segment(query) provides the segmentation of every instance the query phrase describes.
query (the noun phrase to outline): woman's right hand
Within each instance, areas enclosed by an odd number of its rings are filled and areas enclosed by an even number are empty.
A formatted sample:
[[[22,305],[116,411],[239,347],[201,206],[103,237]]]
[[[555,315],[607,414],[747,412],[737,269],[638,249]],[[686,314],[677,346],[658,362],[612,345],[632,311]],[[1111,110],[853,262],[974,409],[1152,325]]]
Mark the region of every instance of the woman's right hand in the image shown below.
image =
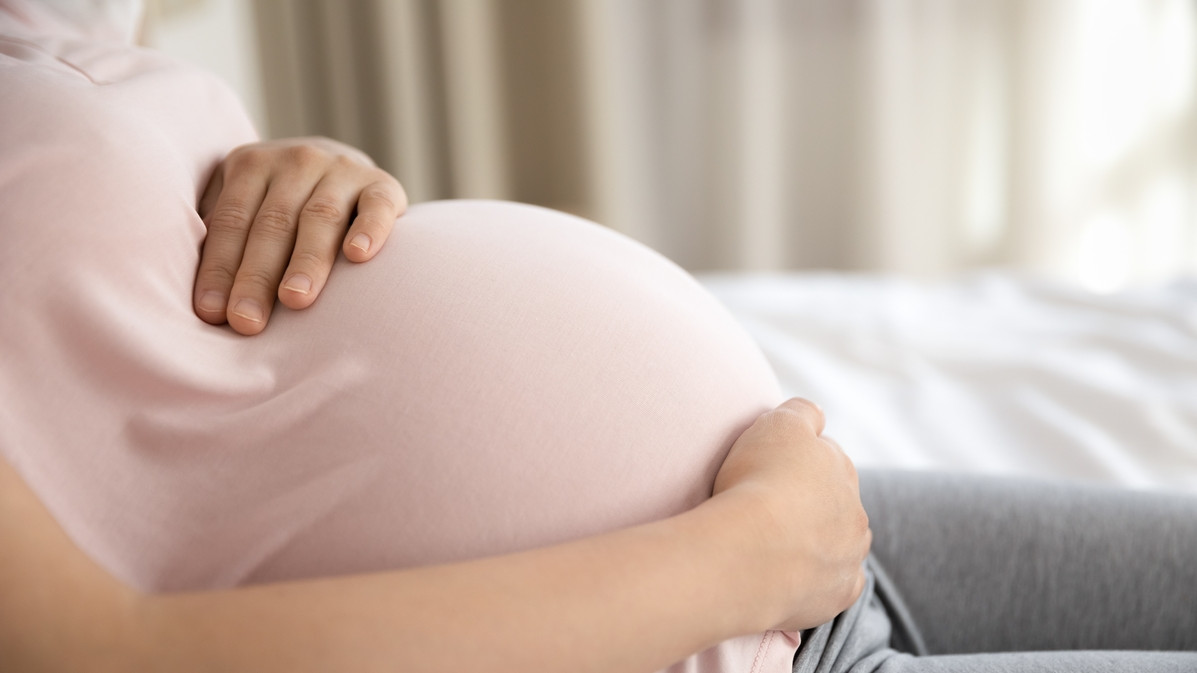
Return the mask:
[[[735,442],[718,474],[714,486],[715,500],[738,498],[752,519],[748,529],[757,562],[766,569],[759,590],[774,610],[770,628],[792,631],[810,628],[829,621],[852,604],[860,595],[866,582],[862,565],[873,539],[859,494],[857,473],[851,461],[833,440],[821,436],[825,421],[821,408],[797,397],[760,416]]]

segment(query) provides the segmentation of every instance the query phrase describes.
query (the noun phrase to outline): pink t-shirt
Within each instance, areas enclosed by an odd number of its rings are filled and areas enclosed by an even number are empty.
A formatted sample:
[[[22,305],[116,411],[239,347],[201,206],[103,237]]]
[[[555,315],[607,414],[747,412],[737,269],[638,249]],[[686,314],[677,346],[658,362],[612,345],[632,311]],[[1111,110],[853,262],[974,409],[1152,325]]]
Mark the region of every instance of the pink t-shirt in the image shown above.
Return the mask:
[[[0,449],[82,549],[121,580],[148,591],[218,588],[260,582],[410,567],[531,548],[666,517],[701,503],[731,442],[760,413],[782,399],[774,377],[758,349],[722,308],[687,274],[649,249],[582,219],[536,207],[489,201],[438,202],[413,206],[376,260],[360,266],[339,261],[321,299],[306,312],[278,309],[265,333],[250,339],[201,322],[192,311],[191,290],[205,228],[193,208],[212,168],[231,148],[256,138],[236,99],[214,79],[156,54],[54,25],[24,0],[0,0],[0,338]],[[669,670],[708,672],[789,671],[796,635],[772,632],[728,641]]]

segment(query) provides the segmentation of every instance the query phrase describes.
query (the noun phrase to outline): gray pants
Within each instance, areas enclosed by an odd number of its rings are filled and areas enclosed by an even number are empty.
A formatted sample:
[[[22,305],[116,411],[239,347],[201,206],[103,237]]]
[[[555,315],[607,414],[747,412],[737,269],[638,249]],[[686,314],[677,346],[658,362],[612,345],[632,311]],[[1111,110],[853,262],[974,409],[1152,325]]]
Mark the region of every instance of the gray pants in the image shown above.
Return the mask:
[[[1197,671],[1197,498],[1183,495],[1135,492],[1083,485],[972,476],[868,470],[861,472],[861,491],[874,534],[868,586],[862,598],[835,620],[805,633],[793,671],[919,673],[931,671],[988,672],[1059,671]]]

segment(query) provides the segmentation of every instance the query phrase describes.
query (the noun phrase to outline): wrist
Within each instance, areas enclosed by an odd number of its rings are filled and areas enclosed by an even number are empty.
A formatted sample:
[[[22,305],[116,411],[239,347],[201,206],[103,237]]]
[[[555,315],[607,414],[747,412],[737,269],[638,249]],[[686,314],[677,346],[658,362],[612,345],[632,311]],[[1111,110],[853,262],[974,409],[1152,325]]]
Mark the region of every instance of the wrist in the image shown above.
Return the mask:
[[[726,627],[734,636],[769,630],[785,619],[784,588],[778,585],[779,572],[771,550],[772,535],[767,510],[762,500],[747,490],[731,490],[719,494],[682,516],[692,516],[698,536],[698,552],[720,566],[718,583],[727,591]]]

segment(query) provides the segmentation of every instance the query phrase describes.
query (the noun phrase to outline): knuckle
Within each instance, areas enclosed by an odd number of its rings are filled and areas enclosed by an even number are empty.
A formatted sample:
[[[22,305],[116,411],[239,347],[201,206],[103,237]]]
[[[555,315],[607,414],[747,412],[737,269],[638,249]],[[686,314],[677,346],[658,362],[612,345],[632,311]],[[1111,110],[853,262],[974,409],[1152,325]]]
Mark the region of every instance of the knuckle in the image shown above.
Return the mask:
[[[778,408],[786,410],[794,414],[808,419],[812,425],[819,425],[823,419],[824,415],[821,407],[815,403],[804,398],[794,397],[781,404]]]
[[[801,409],[816,413],[821,414],[822,410],[820,406],[814,402],[808,399],[800,397],[792,397],[782,405],[788,408]]]
[[[805,415],[789,407],[783,406],[769,412],[763,417],[768,428],[776,432],[791,433],[795,434],[809,431],[813,432],[813,428]]]
[[[213,289],[222,289],[226,290],[233,285],[236,275],[236,267],[222,260],[210,259],[206,258],[200,268],[197,274],[196,286],[200,288]]]
[[[867,513],[861,506],[855,516],[855,526],[857,531],[863,536],[871,538],[871,530]]]
[[[315,196],[307,201],[301,212],[301,217],[314,220],[321,223],[340,224],[347,218],[347,214],[336,201],[330,198],[319,196]]]
[[[393,212],[397,212],[401,211],[402,191],[395,188],[398,186],[397,182],[392,182],[379,181],[370,184],[362,192],[361,199],[373,201],[387,207]]]
[[[826,419],[822,407],[810,400],[798,397],[794,397],[787,401],[781,406],[803,416],[810,425],[819,434],[821,428],[825,426]]]
[[[255,172],[265,168],[269,159],[263,149],[255,145],[244,145],[234,149],[228,154],[224,162],[227,169],[230,173]]]
[[[867,578],[863,569],[859,569],[855,576],[849,597],[848,606],[854,604],[862,595],[867,584]]]
[[[239,200],[225,199],[217,203],[208,218],[207,229],[210,235],[225,236],[237,233],[242,233],[249,228],[252,216],[248,204]]]
[[[268,294],[272,294],[277,280],[274,274],[268,270],[260,268],[242,268],[237,272],[235,284],[240,287],[249,288],[254,294],[264,296]]]
[[[858,483],[859,479],[859,475],[856,467],[853,461],[841,450],[839,453],[843,458],[848,476],[852,479],[853,482]]]
[[[786,434],[793,432],[796,422],[790,411],[783,409],[770,410],[761,415],[756,422],[761,431],[769,435]]]
[[[362,168],[363,164],[359,161],[348,155],[344,154],[337,154],[332,160],[333,166],[338,169],[347,171]]]
[[[289,165],[297,166],[301,168],[311,168],[323,165],[327,162],[327,155],[325,151],[311,144],[300,144],[288,147],[283,152],[283,159]]]
[[[777,423],[796,423],[800,422],[802,417],[800,413],[786,406],[783,406],[766,413],[768,417]]]
[[[293,212],[285,206],[276,204],[274,205],[264,205],[256,215],[253,226],[255,234],[265,236],[273,240],[290,240],[296,227],[296,218]]]
[[[293,254],[291,260],[291,266],[295,268],[310,272],[315,269],[324,269],[332,265],[332,259],[328,256],[322,254],[317,251],[308,249],[296,249]]]
[[[841,586],[842,594],[840,598],[838,607],[841,612],[851,606],[859,596],[862,587],[860,582],[859,573],[854,572],[847,575]]]

